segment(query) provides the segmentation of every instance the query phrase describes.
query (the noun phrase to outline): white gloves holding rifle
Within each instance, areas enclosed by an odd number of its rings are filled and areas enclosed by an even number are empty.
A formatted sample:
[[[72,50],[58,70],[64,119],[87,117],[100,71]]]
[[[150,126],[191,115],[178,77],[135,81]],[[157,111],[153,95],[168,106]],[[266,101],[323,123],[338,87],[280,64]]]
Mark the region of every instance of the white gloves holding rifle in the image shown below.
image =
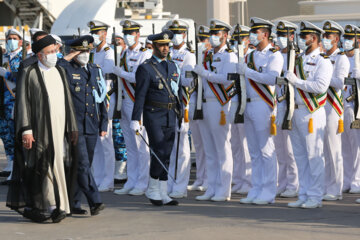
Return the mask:
[[[237,73],[243,75],[244,75],[247,67],[247,62],[246,64],[244,58],[240,58],[239,63],[237,65]]]
[[[284,75],[284,76],[288,81],[290,83],[293,85],[295,85],[295,84],[298,79],[298,77],[292,72],[286,71]]]
[[[124,73],[124,70],[118,66],[113,66],[113,73],[121,78],[125,77],[124,76],[123,71]]]
[[[131,129],[136,132],[140,132],[142,128],[141,127],[139,121],[135,120],[132,120],[130,123],[130,129]]]
[[[352,73],[353,78],[359,79],[360,77],[360,69],[356,68],[353,68]]]

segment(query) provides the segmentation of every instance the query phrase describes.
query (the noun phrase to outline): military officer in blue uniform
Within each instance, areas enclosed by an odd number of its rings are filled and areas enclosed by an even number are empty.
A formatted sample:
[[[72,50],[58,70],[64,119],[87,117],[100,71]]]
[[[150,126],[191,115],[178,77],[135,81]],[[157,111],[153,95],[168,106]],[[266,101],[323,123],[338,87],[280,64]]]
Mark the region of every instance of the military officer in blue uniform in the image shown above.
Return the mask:
[[[94,40],[92,36],[89,35],[65,42],[71,49],[71,53],[78,50],[78,54],[69,62],[61,58],[59,62],[66,70],[69,87],[71,91],[78,125],[79,133],[78,143],[76,147],[75,154],[77,160],[78,170],[78,186],[74,198],[74,205],[72,211],[73,214],[85,214],[88,212],[81,208],[81,202],[82,192],[86,196],[90,209],[91,215],[97,215],[104,207],[97,187],[91,172],[91,166],[94,154],[94,151],[98,135],[102,136],[106,135],[108,120],[107,111],[104,103],[104,99],[106,94],[106,85],[100,67],[97,65],[89,63],[90,45]]]
[[[174,34],[168,30],[158,34],[151,35],[147,38],[153,42],[153,56],[138,67],[136,74],[135,100],[130,128],[136,132],[140,132],[142,121],[147,131],[150,147],[167,169],[169,165],[170,157],[175,138],[175,130],[180,131],[182,127],[176,126],[176,117],[182,119],[182,107],[179,99],[181,99],[180,78],[179,70],[176,64],[172,61],[167,59],[169,51],[169,44]],[[152,155],[150,166],[150,179],[148,189],[145,194],[153,205],[161,206],[162,205],[177,205],[178,202],[170,198],[167,193],[167,185],[168,175],[165,169],[161,165],[154,155]]]

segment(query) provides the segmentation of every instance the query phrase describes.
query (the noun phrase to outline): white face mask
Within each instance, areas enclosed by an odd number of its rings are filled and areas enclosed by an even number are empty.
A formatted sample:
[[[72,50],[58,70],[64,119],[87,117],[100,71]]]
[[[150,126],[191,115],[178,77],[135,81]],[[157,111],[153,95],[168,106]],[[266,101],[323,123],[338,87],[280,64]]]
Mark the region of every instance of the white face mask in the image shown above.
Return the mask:
[[[181,34],[175,34],[172,40],[172,41],[174,44],[174,46],[178,46],[182,44],[184,41],[183,35]]]
[[[308,47],[306,44],[306,40],[301,38],[299,38],[298,42],[298,46],[301,50],[306,51],[306,50]]]
[[[214,48],[220,46],[221,44],[220,37],[215,35],[211,35],[210,38],[210,43]]]
[[[251,44],[255,46],[255,47],[262,41],[258,40],[258,34],[252,33],[250,33],[249,39]]]
[[[353,48],[354,42],[354,40],[346,39],[344,41],[343,47],[345,51],[349,51],[353,49],[354,47]]]
[[[126,34],[124,37],[125,44],[130,47],[134,45],[136,43],[135,38],[135,36],[134,35]]]
[[[289,40],[285,37],[278,37],[278,44],[280,48],[281,49],[285,49],[287,46],[287,40]]]
[[[330,39],[324,38],[323,37],[322,42],[324,49],[328,51],[329,50],[333,47],[333,44],[331,42],[332,40]]]
[[[52,54],[45,55],[43,59],[43,64],[49,68],[55,67],[56,64],[58,59],[56,53],[50,53]]]
[[[80,53],[77,57],[77,61],[83,66],[86,65],[89,61],[89,59],[90,53],[88,52],[82,52],[84,53]]]
[[[94,45],[96,46],[100,45],[102,41],[100,40],[100,36],[96,34],[91,35],[93,36],[94,40]]]

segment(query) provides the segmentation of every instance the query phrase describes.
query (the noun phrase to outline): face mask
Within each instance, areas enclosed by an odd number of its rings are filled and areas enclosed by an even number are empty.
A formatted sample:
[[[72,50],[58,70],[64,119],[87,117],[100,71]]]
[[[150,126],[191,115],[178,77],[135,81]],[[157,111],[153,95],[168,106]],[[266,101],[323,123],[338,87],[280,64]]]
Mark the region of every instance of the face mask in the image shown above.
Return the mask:
[[[94,40],[94,45],[96,46],[100,45],[102,41],[100,40],[100,36],[96,34],[91,35],[93,36]]]
[[[63,58],[63,54],[60,52],[56,53],[56,54],[59,59]]]
[[[210,38],[210,43],[214,48],[219,46],[220,44],[221,46],[220,37],[215,35],[211,35]]]
[[[306,40],[301,38],[299,38],[298,42],[298,46],[301,50],[306,51],[306,50],[308,47],[306,44]]]
[[[132,46],[136,43],[135,38],[135,36],[133,35],[128,34],[124,36],[124,40],[127,46],[131,47]]]
[[[280,48],[281,49],[285,49],[287,46],[287,38],[285,37],[278,37],[278,44]]]
[[[329,50],[333,47],[333,43],[332,45],[331,42],[332,40],[324,38],[323,37],[322,42],[324,49],[328,51]]]
[[[57,62],[57,57],[56,53],[52,53],[52,54],[45,55],[43,59],[44,63],[44,65],[48,67],[49,68],[55,67],[55,66]]]
[[[255,46],[256,46],[262,41],[258,40],[258,35],[254,33],[250,33],[249,39],[251,44]]]
[[[18,40],[10,39],[12,40],[8,40],[6,46],[7,50],[11,52],[16,51],[14,50],[18,49],[18,45],[19,41]]]
[[[183,35],[181,34],[175,34],[172,40],[172,42],[173,42],[175,46],[177,46],[181,45],[184,41]]]
[[[345,39],[344,42],[344,46],[343,46],[345,51],[349,51],[353,49],[354,47],[353,48],[354,42],[354,40]]]
[[[84,53],[80,53],[77,57],[78,62],[83,66],[87,64],[89,61],[89,57],[90,53],[86,52],[82,52]]]

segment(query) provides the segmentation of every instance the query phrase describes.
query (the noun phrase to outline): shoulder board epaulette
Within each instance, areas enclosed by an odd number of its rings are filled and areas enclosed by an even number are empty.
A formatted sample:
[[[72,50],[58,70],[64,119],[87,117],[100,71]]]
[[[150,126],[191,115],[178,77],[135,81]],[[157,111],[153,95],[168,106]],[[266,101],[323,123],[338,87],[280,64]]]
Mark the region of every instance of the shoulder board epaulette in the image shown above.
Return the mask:
[[[343,51],[341,51],[337,54],[340,55],[345,55],[345,52]]]
[[[104,47],[104,51],[106,51],[110,50],[110,47],[106,47],[105,49]]]
[[[186,49],[191,53],[195,53],[195,51],[188,47]]]
[[[225,51],[229,53],[233,52],[233,50],[231,49],[226,49]]]
[[[278,51],[278,49],[274,48],[270,48],[269,50],[274,53]]]
[[[324,59],[328,59],[330,57],[324,53],[320,53],[320,57],[321,55]]]
[[[140,51],[144,52],[148,50],[148,48],[144,48],[142,47],[141,46]]]

